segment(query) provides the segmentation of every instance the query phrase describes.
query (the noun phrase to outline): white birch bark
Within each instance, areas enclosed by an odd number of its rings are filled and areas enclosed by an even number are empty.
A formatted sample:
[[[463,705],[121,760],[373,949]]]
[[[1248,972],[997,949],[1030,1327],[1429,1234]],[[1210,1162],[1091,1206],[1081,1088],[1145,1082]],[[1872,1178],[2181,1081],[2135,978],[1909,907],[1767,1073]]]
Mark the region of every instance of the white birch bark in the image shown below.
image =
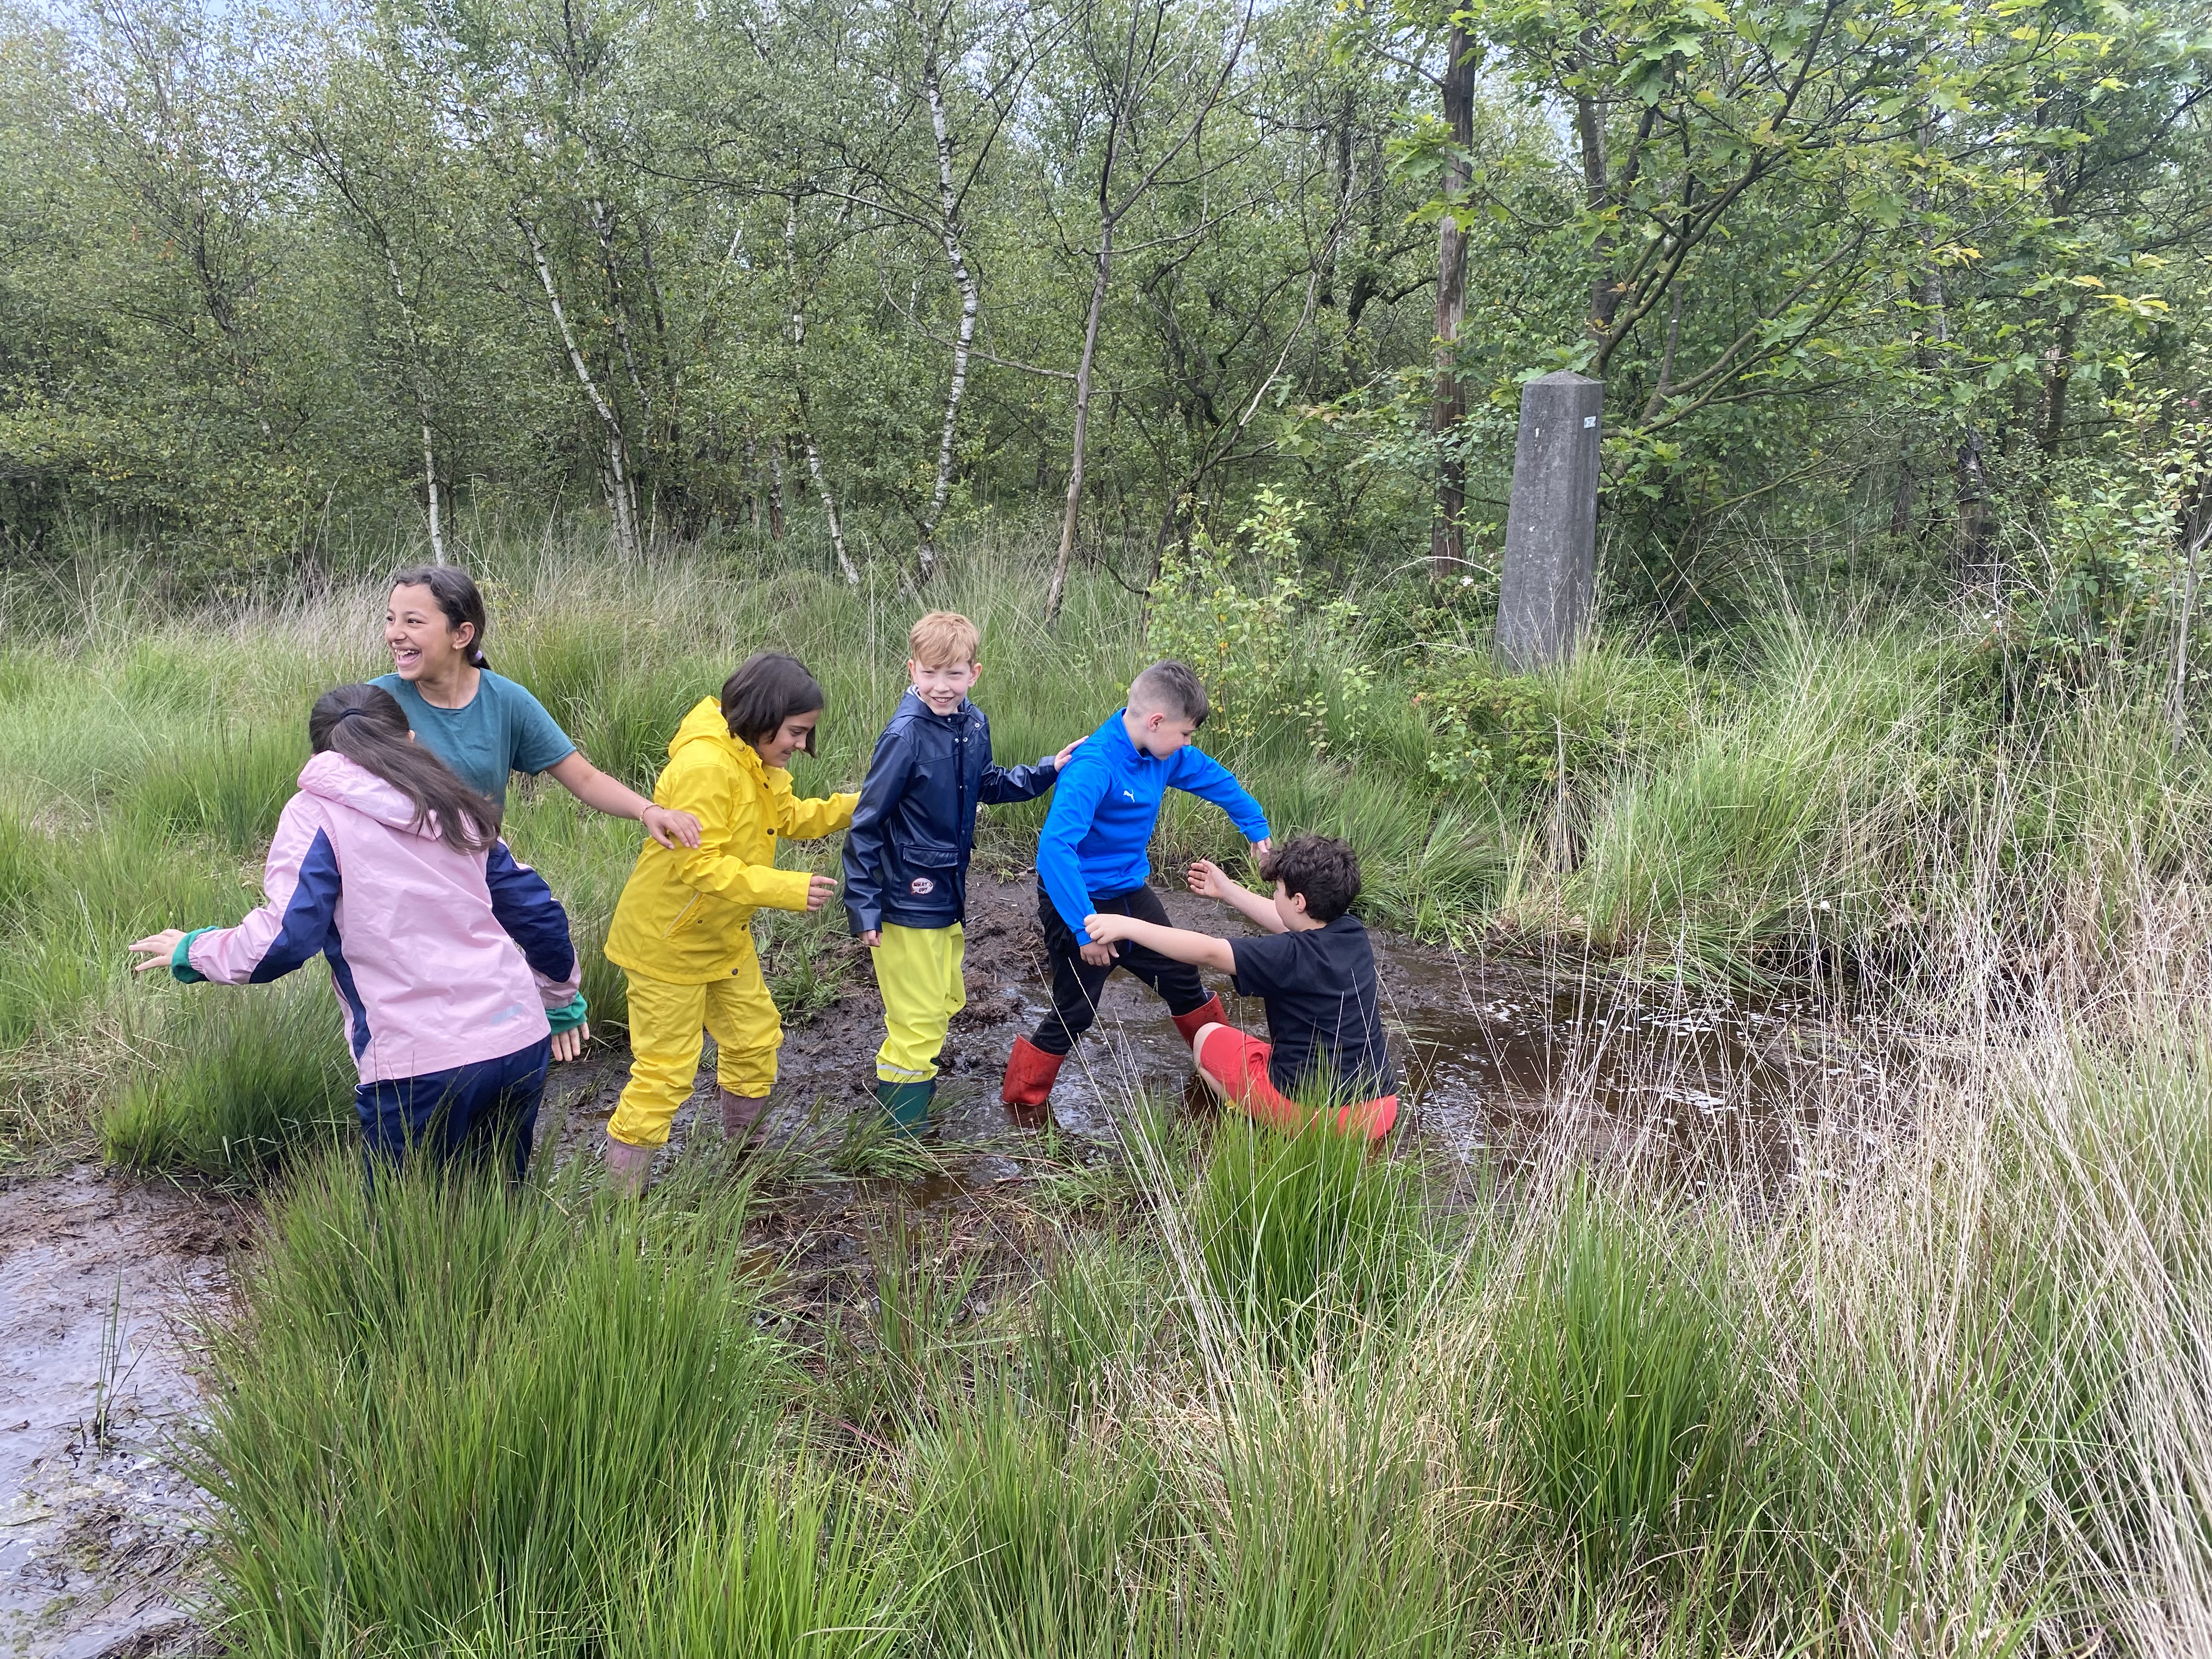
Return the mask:
[[[609,456],[605,483],[613,518],[617,549],[625,560],[635,562],[642,557],[636,526],[635,504],[631,490],[626,441],[617,414],[596,383],[580,351],[562,303],[544,244],[534,223],[526,218],[519,218],[569,361],[581,386],[606,430]]]
[[[802,289],[799,280],[796,256],[796,198],[787,198],[786,235],[787,270],[791,287],[790,338],[793,349],[794,399],[799,417],[799,434],[811,477],[821,499],[834,551],[841,573],[848,585],[858,586],[860,576],[848,551],[834,493],[823,465],[811,422],[801,360],[806,326]]]
[[[952,371],[943,415],[937,468],[931,501],[921,526],[917,555],[917,576],[925,580],[932,574],[937,559],[933,538],[948,502],[952,481],[957,418],[968,380],[973,345],[980,313],[980,287],[969,264],[960,228],[958,202],[953,179],[951,150],[945,111],[939,64],[933,52],[924,61],[924,82],[930,108],[937,160],[940,197],[940,234],[962,300],[960,319],[953,346]]]

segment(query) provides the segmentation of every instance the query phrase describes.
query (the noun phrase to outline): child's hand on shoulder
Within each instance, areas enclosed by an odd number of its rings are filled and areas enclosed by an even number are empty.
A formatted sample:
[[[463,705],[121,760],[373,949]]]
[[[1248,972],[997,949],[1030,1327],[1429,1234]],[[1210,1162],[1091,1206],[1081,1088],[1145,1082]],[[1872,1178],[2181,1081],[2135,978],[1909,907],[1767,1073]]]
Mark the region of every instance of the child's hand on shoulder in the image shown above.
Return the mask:
[[[1054,764],[1056,770],[1066,766],[1074,751],[1085,739],[1079,736],[1059,750],[1054,757]]]

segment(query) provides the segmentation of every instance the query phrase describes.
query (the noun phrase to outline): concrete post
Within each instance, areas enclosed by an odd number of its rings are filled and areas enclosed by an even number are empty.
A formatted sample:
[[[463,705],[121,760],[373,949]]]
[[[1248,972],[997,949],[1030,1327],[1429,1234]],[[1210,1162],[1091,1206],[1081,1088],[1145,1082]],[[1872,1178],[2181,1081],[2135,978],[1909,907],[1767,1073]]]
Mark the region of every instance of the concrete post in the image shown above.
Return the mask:
[[[1595,507],[1599,478],[1603,382],[1564,370],[1528,381],[1523,387],[1508,516],[1495,647],[1499,661],[1515,672],[1527,672],[1571,658],[1589,622],[1595,582]]]

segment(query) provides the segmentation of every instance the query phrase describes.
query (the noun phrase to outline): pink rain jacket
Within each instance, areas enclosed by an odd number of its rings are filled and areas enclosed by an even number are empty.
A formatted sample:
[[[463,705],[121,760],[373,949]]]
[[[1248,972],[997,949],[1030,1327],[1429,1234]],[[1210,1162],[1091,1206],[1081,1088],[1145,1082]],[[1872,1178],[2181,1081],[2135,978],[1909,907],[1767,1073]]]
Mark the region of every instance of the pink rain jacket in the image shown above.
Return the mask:
[[[310,758],[282,816],[265,861],[265,903],[234,927],[203,930],[186,938],[174,957],[175,976],[232,984],[272,981],[319,955],[327,959],[363,1083],[417,1076],[513,1054],[550,1035],[547,1010],[567,1007],[577,994],[580,971],[563,910],[536,872],[515,861],[503,842],[473,854],[453,851],[425,828],[412,830],[413,803],[393,786],[340,754],[327,751]]]

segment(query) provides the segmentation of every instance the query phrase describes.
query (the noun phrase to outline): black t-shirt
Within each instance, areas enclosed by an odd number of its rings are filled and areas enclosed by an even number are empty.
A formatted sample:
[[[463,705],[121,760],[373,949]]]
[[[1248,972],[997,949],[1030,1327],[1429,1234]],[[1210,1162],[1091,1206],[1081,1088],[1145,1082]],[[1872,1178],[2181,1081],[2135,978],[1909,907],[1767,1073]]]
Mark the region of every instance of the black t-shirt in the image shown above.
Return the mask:
[[[1394,1093],[1396,1085],[1381,1019],[1379,992],[1370,939],[1358,918],[1346,914],[1317,929],[1231,939],[1235,988],[1240,995],[1261,998],[1265,1005],[1272,1045],[1268,1077],[1279,1090],[1291,1095],[1310,1082],[1329,1081],[1341,1097],[1359,1101]]]

